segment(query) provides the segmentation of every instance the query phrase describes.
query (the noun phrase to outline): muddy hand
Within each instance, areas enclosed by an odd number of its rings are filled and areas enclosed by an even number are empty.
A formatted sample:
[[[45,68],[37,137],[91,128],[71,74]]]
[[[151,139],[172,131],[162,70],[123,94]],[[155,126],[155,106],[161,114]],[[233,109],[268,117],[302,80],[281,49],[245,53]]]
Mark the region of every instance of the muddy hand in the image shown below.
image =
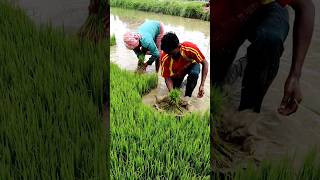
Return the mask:
[[[197,97],[200,98],[202,98],[204,94],[204,86],[202,85],[200,85],[198,95]]]
[[[284,95],[279,108],[278,107],[278,112],[283,115],[288,116],[296,112],[298,108],[299,104],[302,100],[302,97],[299,83],[298,79],[289,77],[286,82],[284,90]]]
[[[143,68],[143,69],[145,72],[148,65],[147,63],[144,63]]]

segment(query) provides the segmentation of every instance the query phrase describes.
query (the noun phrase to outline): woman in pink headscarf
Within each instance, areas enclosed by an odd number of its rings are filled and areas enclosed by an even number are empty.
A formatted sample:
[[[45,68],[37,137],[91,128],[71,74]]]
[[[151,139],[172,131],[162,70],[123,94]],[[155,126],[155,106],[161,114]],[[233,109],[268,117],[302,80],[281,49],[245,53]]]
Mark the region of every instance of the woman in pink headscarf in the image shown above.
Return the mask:
[[[137,32],[126,32],[124,35],[123,39],[126,47],[129,49],[134,51],[138,58],[143,57],[147,54],[147,51],[151,56],[148,61],[144,63],[144,67],[145,69],[148,65],[152,65],[155,60],[156,73],[159,69],[159,60],[161,52],[160,48],[161,46],[161,40],[163,36],[164,32],[163,24],[161,22],[157,21],[146,21],[140,26],[139,27]]]

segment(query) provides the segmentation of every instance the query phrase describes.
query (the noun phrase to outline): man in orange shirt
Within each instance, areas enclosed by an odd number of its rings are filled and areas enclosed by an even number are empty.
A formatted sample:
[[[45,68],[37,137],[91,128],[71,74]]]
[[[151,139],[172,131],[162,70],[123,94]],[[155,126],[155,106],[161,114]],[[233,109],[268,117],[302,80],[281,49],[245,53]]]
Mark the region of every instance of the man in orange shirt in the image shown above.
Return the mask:
[[[186,87],[185,96],[191,97],[193,91],[196,86],[199,74],[200,74],[200,64],[202,64],[202,70],[201,83],[199,88],[198,97],[199,98],[203,97],[204,93],[204,85],[205,81],[208,71],[208,62],[206,61],[204,56],[196,45],[190,42],[186,42],[180,43],[178,38],[175,33],[171,32],[167,32],[163,37],[161,41],[161,49],[164,51],[161,55],[161,73],[165,80],[168,90],[170,91],[174,88],[180,88],[185,76],[188,74]]]
[[[216,87],[224,84],[226,79],[227,73],[236,55],[239,48],[245,40],[249,40],[251,43],[247,50],[247,64],[245,68],[242,83],[241,101],[240,102],[239,111],[251,109],[255,112],[259,113],[263,99],[267,91],[277,74],[279,67],[280,58],[284,49],[283,45],[288,34],[289,28],[289,17],[286,5],[291,6],[295,13],[295,17],[293,29],[293,47],[291,68],[288,77],[284,86],[284,94],[278,112],[284,115],[289,115],[297,111],[298,105],[302,100],[300,85],[300,78],[303,64],[312,36],[314,23],[315,9],[312,0],[216,0],[213,4],[213,12],[212,28],[213,66],[212,73],[213,77],[212,81]]]

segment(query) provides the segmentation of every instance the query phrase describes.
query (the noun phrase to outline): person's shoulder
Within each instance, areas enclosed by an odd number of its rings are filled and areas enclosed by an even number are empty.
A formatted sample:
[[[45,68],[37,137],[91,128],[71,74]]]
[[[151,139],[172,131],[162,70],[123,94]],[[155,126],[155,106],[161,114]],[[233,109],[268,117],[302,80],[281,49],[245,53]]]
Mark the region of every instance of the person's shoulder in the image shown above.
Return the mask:
[[[160,21],[156,20],[149,20],[146,22],[153,23],[160,23]]]
[[[181,44],[181,48],[184,50],[192,49],[198,51],[199,51],[199,49],[197,45],[191,42],[187,41],[186,41],[182,43]]]
[[[169,57],[168,53],[167,55],[163,50],[160,57],[161,61],[164,61],[168,59]]]
[[[197,45],[192,42],[188,41],[185,41],[181,43],[181,46],[184,47],[197,47]]]

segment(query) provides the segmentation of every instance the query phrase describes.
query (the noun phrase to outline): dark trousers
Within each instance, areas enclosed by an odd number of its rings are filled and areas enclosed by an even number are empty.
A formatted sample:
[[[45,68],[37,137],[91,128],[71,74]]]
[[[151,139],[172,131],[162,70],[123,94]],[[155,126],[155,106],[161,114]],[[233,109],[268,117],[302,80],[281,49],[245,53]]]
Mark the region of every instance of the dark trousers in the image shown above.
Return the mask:
[[[237,42],[229,47],[219,50],[213,50],[213,77],[212,81],[215,86],[219,86],[223,85],[224,80],[231,65],[236,55],[239,48],[247,38],[251,43],[247,50],[247,55],[248,61],[242,82],[241,102],[240,103],[239,110],[252,109],[256,112],[260,112],[262,101],[269,87],[276,76],[279,68],[279,61],[284,49],[283,44],[288,34],[289,28],[289,19],[287,9],[275,2],[266,5],[253,14],[252,18],[248,22],[248,23],[242,31],[241,36]]]
[[[188,68],[186,72],[186,75],[188,75],[187,79],[187,83],[186,87],[185,96],[187,96],[191,97],[193,91],[196,86],[197,82],[200,72],[200,64],[196,63],[192,63]],[[182,83],[185,76],[184,77],[178,78],[171,78],[173,82],[173,88],[180,88]]]

